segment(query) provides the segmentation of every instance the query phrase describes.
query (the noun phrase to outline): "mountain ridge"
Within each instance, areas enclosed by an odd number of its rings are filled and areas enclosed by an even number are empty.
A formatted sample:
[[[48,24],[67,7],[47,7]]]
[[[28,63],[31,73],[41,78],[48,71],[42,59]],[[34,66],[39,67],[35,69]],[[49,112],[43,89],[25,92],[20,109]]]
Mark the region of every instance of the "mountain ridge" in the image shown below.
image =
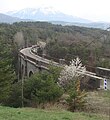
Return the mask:
[[[73,25],[82,27],[93,28],[97,28],[106,30],[106,29],[110,27],[110,23],[102,22],[95,22],[87,23],[83,23],[73,22],[75,23],[71,22],[59,21],[51,21],[52,24],[56,24],[66,26],[64,25],[72,26]]]
[[[11,16],[6,14],[0,13],[0,23],[6,23],[13,24],[15,22],[20,22],[22,21],[27,22],[32,20],[26,19],[19,19],[21,18]]]
[[[47,8],[40,7],[42,8],[36,8],[38,9],[32,8],[28,8],[20,10],[21,11],[14,12],[10,11],[12,12],[7,12],[7,16],[8,15],[15,17],[18,17],[22,19],[28,19],[40,21],[62,21],[62,20],[66,22],[75,22],[86,23],[90,23],[91,21],[86,19],[80,18],[75,16],[69,15],[66,14],[54,9],[55,8],[45,7]]]
[[[21,21],[21,19],[16,17],[14,17],[1,13],[0,14],[0,23],[10,23],[17,22]]]
[[[92,21],[77,17],[69,15],[67,15],[51,7],[42,7],[40,8],[27,8],[20,10],[14,11],[10,11],[5,14],[0,13],[0,23],[11,23],[25,21],[23,22],[33,21],[31,22],[40,21],[49,22],[53,24],[63,25],[64,26],[66,25],[71,26],[73,25],[83,27],[95,28],[104,29],[106,30],[109,26],[110,28],[110,23],[102,22],[92,22]]]

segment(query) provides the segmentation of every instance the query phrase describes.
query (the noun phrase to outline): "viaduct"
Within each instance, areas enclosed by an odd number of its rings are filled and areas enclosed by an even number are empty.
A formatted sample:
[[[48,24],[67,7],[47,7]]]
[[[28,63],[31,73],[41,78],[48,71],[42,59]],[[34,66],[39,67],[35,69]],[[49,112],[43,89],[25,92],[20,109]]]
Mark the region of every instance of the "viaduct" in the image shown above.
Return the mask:
[[[27,77],[27,78],[29,77],[36,72],[48,70],[48,68],[50,65],[51,64],[55,66],[60,66],[63,64],[55,62],[51,60],[49,60],[43,57],[37,55],[36,52],[38,48],[38,46],[34,46],[32,47],[25,48],[21,50],[20,49],[19,56],[19,79],[24,78],[22,77]]]
[[[22,49],[21,51],[20,49],[19,56],[19,66],[18,64],[19,68],[17,69],[19,69],[18,73],[19,79],[24,79],[26,77],[28,78],[29,77],[36,72],[45,71],[47,71],[49,66],[50,66],[50,64],[54,65],[55,66],[62,66],[63,64],[63,60],[61,59],[60,58],[59,63],[54,61],[52,61],[43,57],[40,56],[36,54],[37,52],[38,46],[36,45],[31,47],[30,47]],[[83,74],[92,78],[94,78],[100,81],[100,85],[98,86],[101,88],[105,88],[103,87],[107,86],[107,89],[110,89],[110,69],[103,68],[99,67],[97,67],[97,73],[92,73],[88,71],[85,72],[87,73],[83,73]],[[103,81],[107,80],[107,83],[103,83],[105,82]],[[81,71],[76,71],[78,72],[82,74]],[[103,78],[102,76],[103,74]],[[108,84],[106,85],[104,84]]]

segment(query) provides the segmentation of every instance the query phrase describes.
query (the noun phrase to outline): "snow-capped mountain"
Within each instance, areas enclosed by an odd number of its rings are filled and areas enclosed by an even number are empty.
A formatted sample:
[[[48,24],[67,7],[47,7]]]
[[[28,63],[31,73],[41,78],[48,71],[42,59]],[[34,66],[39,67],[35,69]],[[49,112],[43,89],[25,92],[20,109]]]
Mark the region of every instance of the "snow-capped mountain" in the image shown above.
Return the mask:
[[[7,22],[5,23],[10,23],[24,21],[46,21],[50,22],[54,24],[67,25],[71,25],[69,26],[73,25],[85,27],[96,28],[107,29],[110,25],[110,23],[102,22],[96,22],[96,23],[89,21],[91,20],[84,19],[77,17],[65,14],[57,10],[52,7],[41,7],[39,8],[28,8],[17,11],[12,11],[5,13],[9,16],[4,18],[2,14],[2,17],[0,14],[0,23],[3,22],[1,23]],[[10,16],[12,18],[7,18]]]
[[[19,11],[17,11],[7,12],[7,14],[14,17],[18,17],[22,19],[29,19],[39,21],[60,21],[73,22],[88,23],[92,22],[91,21],[77,17],[70,15],[65,14],[51,7],[41,7],[36,9],[34,8],[29,8],[23,9]]]

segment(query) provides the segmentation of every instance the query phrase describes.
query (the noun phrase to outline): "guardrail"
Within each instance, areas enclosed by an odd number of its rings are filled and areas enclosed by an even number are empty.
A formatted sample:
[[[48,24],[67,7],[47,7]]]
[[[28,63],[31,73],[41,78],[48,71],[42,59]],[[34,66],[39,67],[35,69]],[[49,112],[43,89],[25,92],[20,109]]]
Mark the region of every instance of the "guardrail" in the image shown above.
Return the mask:
[[[47,63],[48,64],[52,63],[52,64],[57,66],[61,66],[61,62],[59,61],[57,61],[57,62],[50,58],[49,60],[49,57],[45,56],[41,56],[37,54],[37,49],[40,47],[36,45],[34,46],[32,46],[31,51],[30,50],[31,54],[32,54],[40,59],[40,61],[42,64]]]

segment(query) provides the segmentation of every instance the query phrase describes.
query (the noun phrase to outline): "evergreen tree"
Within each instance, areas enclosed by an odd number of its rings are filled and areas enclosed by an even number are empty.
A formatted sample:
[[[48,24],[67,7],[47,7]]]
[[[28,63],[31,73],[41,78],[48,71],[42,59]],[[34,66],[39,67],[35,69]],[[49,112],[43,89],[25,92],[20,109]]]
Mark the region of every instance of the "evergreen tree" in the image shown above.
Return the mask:
[[[60,98],[63,93],[62,89],[56,84],[58,83],[55,83],[55,80],[53,75],[47,72],[41,72],[43,73],[38,73],[33,75],[33,76],[28,79],[30,80],[25,81],[24,92],[24,96],[26,101],[23,102],[29,101],[37,103],[37,104],[55,101],[59,99],[57,98]]]
[[[12,48],[10,44],[5,42],[5,40],[1,39],[0,40],[0,103],[2,103],[6,102],[7,99],[9,95],[10,89],[15,77],[14,68],[13,70],[12,62],[13,58],[12,57]]]
[[[69,110],[74,112],[76,110],[80,110],[84,108],[87,101],[86,100],[87,93],[83,90],[82,92],[80,89],[80,80],[75,80],[77,81],[71,81],[71,83],[70,83],[68,92],[67,92],[69,96],[68,95],[67,102],[69,106]]]

